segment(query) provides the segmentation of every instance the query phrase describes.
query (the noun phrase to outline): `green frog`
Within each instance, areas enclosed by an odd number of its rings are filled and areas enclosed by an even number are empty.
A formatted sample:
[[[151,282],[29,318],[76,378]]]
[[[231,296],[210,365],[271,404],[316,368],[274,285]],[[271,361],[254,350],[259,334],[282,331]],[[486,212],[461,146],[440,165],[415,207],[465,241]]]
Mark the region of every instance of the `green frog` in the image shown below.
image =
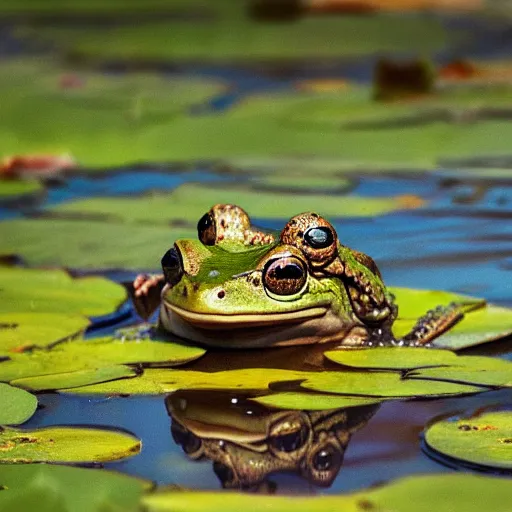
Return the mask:
[[[162,288],[159,324],[162,328],[186,339],[206,345],[230,348],[256,348],[327,342],[335,342],[344,347],[387,345],[428,345],[435,338],[457,323],[463,316],[462,309],[454,305],[437,308],[419,319],[412,331],[403,338],[395,340],[391,327],[397,316],[398,308],[383,282],[374,259],[341,244],[332,225],[316,213],[305,213],[292,218],[286,225],[278,238],[253,230],[244,211],[236,206],[217,205],[198,224],[198,240],[178,240],[162,259],[163,275],[157,278]],[[233,230],[221,223],[223,216],[212,215],[217,210],[244,215],[242,228]],[[141,291],[148,281],[141,277],[142,284],[134,282],[136,293]]]
[[[307,411],[270,409],[250,400],[250,395],[245,396],[224,391],[180,390],[166,397],[166,407],[171,420],[171,432],[174,440],[191,460],[209,459],[213,461],[213,468],[223,488],[238,488],[264,491],[269,476],[281,472],[295,472],[313,484],[323,487],[329,487],[340,471],[346,449],[353,434],[365,426],[380,407],[378,403],[338,409]]]

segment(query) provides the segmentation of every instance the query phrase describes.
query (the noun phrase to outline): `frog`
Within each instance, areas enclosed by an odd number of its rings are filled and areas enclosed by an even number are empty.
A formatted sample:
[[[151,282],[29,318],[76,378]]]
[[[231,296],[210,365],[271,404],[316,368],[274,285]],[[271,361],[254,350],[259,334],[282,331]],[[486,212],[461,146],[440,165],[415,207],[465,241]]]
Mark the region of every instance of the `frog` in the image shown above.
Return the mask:
[[[179,390],[166,397],[166,407],[171,420],[171,434],[174,441],[191,460],[212,460],[214,470],[223,488],[234,489],[266,490],[269,476],[281,472],[294,472],[311,483],[320,487],[330,487],[341,469],[346,449],[353,434],[365,426],[380,407],[379,403],[364,404],[345,408],[318,410],[304,410],[272,409],[251,400],[252,394],[245,395],[228,391]]]
[[[279,237],[262,235],[246,237],[240,231],[250,231],[248,218],[238,224],[242,228],[227,230],[211,212],[222,211],[237,212],[235,207],[227,209],[223,206],[209,211],[207,223],[203,217],[198,225],[198,239],[179,240],[162,257],[163,281],[158,327],[187,340],[209,346],[232,348],[260,348],[317,343],[335,342],[340,348],[393,345],[428,346],[437,337],[462,319],[464,313],[458,305],[439,307],[426,313],[406,336],[396,339],[391,328],[398,314],[398,307],[383,281],[380,272],[372,257],[341,244],[333,226],[317,213],[309,212],[295,216],[287,222]],[[210,234],[223,230],[230,236],[220,238]]]

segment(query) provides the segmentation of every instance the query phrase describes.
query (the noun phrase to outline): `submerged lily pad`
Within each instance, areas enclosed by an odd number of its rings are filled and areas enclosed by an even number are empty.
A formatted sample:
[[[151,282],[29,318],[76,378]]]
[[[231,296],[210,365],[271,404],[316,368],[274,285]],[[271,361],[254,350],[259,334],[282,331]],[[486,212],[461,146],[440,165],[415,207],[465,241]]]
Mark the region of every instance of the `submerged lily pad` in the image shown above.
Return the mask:
[[[393,326],[393,333],[398,337],[405,335],[414,325],[418,319],[428,311],[439,305],[447,305],[453,302],[462,305],[465,315],[461,322],[432,342],[436,348],[446,348],[452,350],[458,350],[501,338],[512,334],[512,309],[485,304],[485,300],[444,291],[436,290],[425,290],[390,287],[391,292],[396,296],[396,302],[399,306],[399,316]]]
[[[147,369],[140,377],[60,391],[82,394],[153,394],[167,393],[181,389],[214,389],[239,390],[267,390],[269,385],[274,382],[297,381],[303,380],[302,387],[312,390],[343,395],[356,395],[374,397],[405,397],[453,395],[479,392],[486,388],[452,383],[401,379],[397,373],[387,372],[332,372],[308,372],[260,368],[214,372],[213,373],[184,370]]]
[[[504,479],[463,474],[440,474],[434,475],[414,476],[398,480],[384,486],[344,495],[316,496],[266,496],[254,494],[215,492],[167,491],[154,492],[145,496],[142,501],[148,512],[195,512],[203,510],[229,512],[243,510],[264,510],[268,512],[284,512],[292,510],[296,512],[307,512],[326,511],[361,512],[366,510],[402,512],[452,512],[456,511],[477,512],[488,510],[495,512],[510,512],[510,482]]]
[[[0,380],[8,382],[33,377],[54,376],[50,379],[35,379],[28,381],[28,388],[33,389],[56,389],[48,387],[50,383],[60,383],[59,387],[74,387],[83,379],[92,379],[94,383],[109,380],[105,378],[109,370],[100,371],[101,368],[108,368],[114,365],[133,364],[163,364],[167,366],[183,364],[202,356],[205,352],[204,348],[189,346],[171,342],[149,340],[137,340],[125,341],[111,337],[94,339],[76,340],[58,344],[50,350],[35,350],[28,353],[12,354],[11,359],[0,363]],[[127,372],[123,369],[120,376],[127,376]],[[72,372],[82,372],[77,374]]]
[[[31,394],[21,389],[0,383],[0,425],[13,425],[20,424],[28,420],[34,413],[37,407],[37,398]]]
[[[29,430],[10,428],[6,427],[0,433],[0,462],[8,462],[12,463],[21,462],[27,463],[34,462],[85,463],[104,462],[117,460],[132,456],[140,452],[141,446],[141,441],[131,434],[111,429],[77,427],[58,426]]]
[[[90,469],[44,464],[33,464],[29,465],[17,464],[1,464],[0,469],[0,484],[2,488],[0,495],[0,509],[4,511],[46,511],[101,512],[109,510],[120,510],[128,512],[134,512],[139,510],[139,503],[143,490],[148,487],[148,483],[143,480],[126,475],[102,469]]]
[[[424,437],[427,447],[436,452],[461,462],[475,464],[486,468],[512,470],[512,411],[502,411],[500,412],[487,412],[474,417],[453,417],[433,423],[425,430]]]
[[[272,394],[255,397],[250,399],[263,405],[274,408],[296,410],[319,410],[338,409],[380,403],[382,400],[371,398],[343,396],[301,392],[281,392]]]

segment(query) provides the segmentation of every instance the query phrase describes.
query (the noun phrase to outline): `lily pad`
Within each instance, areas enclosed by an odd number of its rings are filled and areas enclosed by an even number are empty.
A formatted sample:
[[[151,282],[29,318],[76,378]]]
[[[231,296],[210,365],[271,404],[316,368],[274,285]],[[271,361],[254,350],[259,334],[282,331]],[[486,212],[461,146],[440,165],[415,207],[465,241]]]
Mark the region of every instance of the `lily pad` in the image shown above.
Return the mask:
[[[163,364],[167,366],[183,364],[201,356],[206,352],[203,348],[162,341],[146,340],[135,340],[125,341],[111,337],[82,340],[76,340],[58,344],[50,350],[35,350],[28,353],[12,354],[10,360],[0,363],[0,380],[7,382],[30,377],[68,373],[70,382],[75,386],[76,382],[88,374],[72,375],[71,372],[87,370],[97,370],[114,365],[133,364]],[[62,375],[56,380],[63,383],[67,379]],[[94,377],[99,374],[93,373],[86,378]],[[36,386],[39,381],[35,381],[31,385]],[[45,380],[41,380],[44,386]]]
[[[80,314],[86,316],[97,316],[109,313],[121,304],[126,298],[126,290],[120,285],[101,277],[94,277],[72,278],[68,273],[58,270],[43,270],[0,267],[0,281],[2,285],[0,292],[1,313],[18,313],[23,312]],[[45,240],[49,246],[51,241]]]
[[[134,376],[138,373],[133,369],[126,366],[118,365],[116,366],[110,366],[94,369],[90,369],[39,376],[23,378],[11,381],[11,384],[17,387],[32,391],[43,391],[59,389],[63,387],[70,388],[91,385]]]
[[[106,462],[123,459],[139,453],[141,446],[141,441],[131,434],[113,429],[58,426],[31,430],[18,429],[7,427],[0,433],[0,462],[18,463],[45,462],[72,463],[83,463]]]
[[[292,410],[319,410],[338,409],[380,403],[382,400],[370,398],[330,395],[325,395],[316,393],[294,392],[282,392],[250,398],[263,405],[274,408]]]
[[[0,494],[0,509],[4,511],[47,511],[101,512],[109,510],[122,510],[128,512],[136,512],[139,508],[139,503],[143,490],[149,486],[146,481],[126,475],[102,469],[89,469],[55,465],[41,464],[24,465],[20,464],[2,464],[0,468],[0,484],[3,490]]]
[[[459,357],[449,350],[438,350],[429,348],[387,347],[375,347],[375,348],[328,351],[324,353],[325,357],[332,361],[343,365],[357,368],[378,369],[407,370],[417,368],[451,365],[457,364],[457,360],[464,360],[464,357]]]
[[[424,433],[424,440],[429,449],[460,462],[474,464],[490,469],[512,470],[512,411],[507,411],[482,413],[475,417],[464,418],[459,416],[446,419],[431,424]]]
[[[268,512],[285,512],[291,510],[298,512],[312,512],[330,510],[337,510],[345,512],[360,512],[366,510],[402,512],[451,512],[455,511],[478,512],[489,509],[495,512],[510,512],[510,482],[504,479],[464,474],[440,474],[436,475],[414,476],[398,480],[384,486],[346,495],[318,496],[266,496],[255,494],[215,492],[167,491],[159,491],[146,495],[142,502],[149,512],[194,512],[205,510],[229,512],[243,510],[264,510]]]
[[[316,391],[345,395],[354,395],[374,397],[394,397],[439,396],[480,392],[486,388],[452,383],[401,379],[397,373],[387,372],[317,372],[306,372],[261,368],[214,372],[213,373],[184,370],[147,369],[140,377],[60,391],[76,394],[155,394],[166,393],[182,389],[267,390],[270,383],[303,380],[302,387]]]
[[[44,186],[39,182],[35,180],[4,180],[0,180],[0,205],[6,205],[15,204],[20,200],[34,198],[44,193]]]
[[[361,395],[365,396],[403,398],[412,397],[446,396],[479,392],[485,389],[474,386],[445,382],[410,379],[402,378],[398,373],[386,372],[320,372],[314,374],[310,374],[306,381],[301,384],[303,388],[321,392],[332,393],[344,395]]]
[[[175,229],[165,225],[156,226],[148,225],[131,225],[123,223],[107,222],[78,219],[68,220],[39,218],[41,219],[19,219],[0,222],[0,254],[19,254],[30,266],[64,266],[69,268],[92,269],[122,268],[127,269],[154,269],[159,263],[162,256],[177,238],[197,237],[196,229]]]
[[[97,277],[74,279],[66,272],[55,270],[40,270],[0,267],[0,281],[2,285],[0,291],[0,355],[8,355],[35,347],[45,347],[54,343],[76,335],[84,331],[90,323],[87,316],[103,315],[112,312],[126,299],[126,293],[123,287],[106,279]]]
[[[6,384],[0,383],[0,425],[13,425],[20,424],[26,421],[33,415],[36,410],[38,401],[36,397],[29,393],[21,389]]]

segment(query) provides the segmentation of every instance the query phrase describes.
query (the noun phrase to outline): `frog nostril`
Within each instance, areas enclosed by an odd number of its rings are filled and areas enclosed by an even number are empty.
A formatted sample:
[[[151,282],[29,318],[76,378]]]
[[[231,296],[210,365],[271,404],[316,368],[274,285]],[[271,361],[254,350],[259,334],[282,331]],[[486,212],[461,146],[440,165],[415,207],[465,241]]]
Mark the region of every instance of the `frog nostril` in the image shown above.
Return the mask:
[[[225,292],[224,290],[220,290],[217,295],[217,296],[219,299],[223,299],[225,296]]]

